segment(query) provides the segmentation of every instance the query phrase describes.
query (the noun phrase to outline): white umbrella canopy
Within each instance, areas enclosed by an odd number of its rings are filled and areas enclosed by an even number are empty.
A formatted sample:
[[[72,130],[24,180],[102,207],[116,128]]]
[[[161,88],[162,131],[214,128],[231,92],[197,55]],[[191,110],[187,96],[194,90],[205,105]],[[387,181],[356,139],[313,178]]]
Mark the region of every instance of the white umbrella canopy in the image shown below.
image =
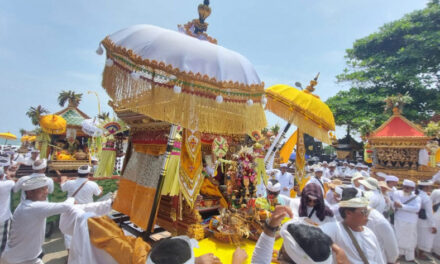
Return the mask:
[[[135,25],[117,32],[106,37],[102,42],[107,52],[107,59],[103,79],[103,85],[112,99],[115,106],[120,109],[128,109],[148,116],[154,119],[161,120],[199,131],[226,134],[241,134],[259,130],[266,126],[266,121],[263,108],[265,102],[264,93],[264,84],[260,80],[252,64],[243,56],[238,53],[217,45],[174,31],[150,25]]]
[[[94,137],[101,136],[103,133],[102,129],[101,129],[98,127],[99,123],[94,119],[87,119],[83,121],[82,121],[81,125],[82,129],[83,132],[88,135]]]

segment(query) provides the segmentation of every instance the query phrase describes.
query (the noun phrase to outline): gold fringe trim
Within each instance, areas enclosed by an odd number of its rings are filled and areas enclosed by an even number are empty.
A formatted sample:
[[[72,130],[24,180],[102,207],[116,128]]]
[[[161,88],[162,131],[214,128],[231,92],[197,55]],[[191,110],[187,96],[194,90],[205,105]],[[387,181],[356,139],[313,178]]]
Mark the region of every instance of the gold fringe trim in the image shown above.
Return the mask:
[[[292,123],[302,130],[302,132],[308,134],[324,143],[331,145],[332,143],[327,130],[321,126],[316,122],[306,117],[301,113],[294,112],[290,107],[268,96],[268,102],[265,108],[290,123]]]
[[[227,97],[223,103],[219,104],[214,100],[199,96],[185,93],[175,94],[172,88],[157,85],[142,79],[135,81],[130,75],[130,73],[115,65],[105,68],[103,75],[103,86],[109,95],[114,101],[116,107],[146,115],[151,118],[164,121],[198,131],[222,134],[247,134],[257,130],[264,128],[267,124],[263,108],[260,103],[255,103],[250,106],[240,103],[225,102]],[[191,88],[183,86],[182,89],[189,89]]]
[[[167,145],[163,145],[145,144],[133,144],[135,151],[140,153],[147,154],[155,156],[159,156],[165,153]]]

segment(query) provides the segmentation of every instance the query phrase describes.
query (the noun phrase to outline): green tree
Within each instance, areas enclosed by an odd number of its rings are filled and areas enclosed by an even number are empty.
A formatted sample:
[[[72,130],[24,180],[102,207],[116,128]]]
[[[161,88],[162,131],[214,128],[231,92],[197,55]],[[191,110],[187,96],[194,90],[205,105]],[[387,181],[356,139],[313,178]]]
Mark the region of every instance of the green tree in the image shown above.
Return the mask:
[[[19,131],[20,135],[23,136],[28,132],[24,129],[22,127]]]
[[[72,106],[77,107],[79,104],[82,98],[82,94],[80,93],[78,93],[78,94],[73,91],[69,90],[70,91],[64,91],[64,90],[59,94],[58,98],[58,102],[61,107],[64,107],[65,103],[68,102],[68,106]]]
[[[42,115],[49,113],[49,111],[40,105],[36,106],[38,107],[30,107],[26,113],[26,115],[30,118],[33,125],[38,126],[39,126],[39,121]]]
[[[403,114],[410,119],[416,121],[424,121],[434,113],[440,111],[440,58],[440,6],[438,0],[430,1],[425,9],[413,12],[396,21],[384,25],[375,33],[354,42],[353,47],[346,51],[347,67],[342,74],[337,76],[338,82],[349,82],[353,88],[348,91],[340,92],[327,101],[334,112],[337,125],[346,125],[353,129],[358,130],[360,125],[359,120],[370,119],[376,119],[376,126],[381,124],[377,118],[383,119],[383,99],[392,95],[407,94],[414,99],[404,109]],[[370,102],[374,105],[362,105],[361,101]],[[337,117],[337,112],[342,112],[343,116]],[[367,98],[352,98],[357,96],[362,96]],[[339,105],[344,103],[347,107]],[[381,105],[376,104],[381,101]]]

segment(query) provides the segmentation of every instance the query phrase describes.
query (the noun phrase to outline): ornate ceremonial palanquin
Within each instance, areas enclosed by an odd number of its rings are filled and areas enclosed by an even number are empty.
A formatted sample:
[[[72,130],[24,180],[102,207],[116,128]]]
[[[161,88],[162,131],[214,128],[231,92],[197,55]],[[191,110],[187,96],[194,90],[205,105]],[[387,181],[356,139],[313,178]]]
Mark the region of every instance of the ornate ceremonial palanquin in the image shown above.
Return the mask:
[[[419,151],[425,147],[430,138],[426,136],[423,130],[400,114],[399,110],[395,108],[391,117],[377,129],[368,136],[368,141],[373,151],[373,171],[379,171],[399,177],[400,180],[407,179],[417,180],[430,179],[439,170],[436,168],[424,166],[419,166],[418,161],[419,155]]]

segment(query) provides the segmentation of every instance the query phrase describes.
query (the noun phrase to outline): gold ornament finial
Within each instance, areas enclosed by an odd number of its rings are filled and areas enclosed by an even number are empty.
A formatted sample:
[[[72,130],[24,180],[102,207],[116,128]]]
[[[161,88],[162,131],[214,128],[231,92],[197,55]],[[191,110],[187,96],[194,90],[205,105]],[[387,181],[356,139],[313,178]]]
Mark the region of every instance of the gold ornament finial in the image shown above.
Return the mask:
[[[310,83],[306,88],[305,92],[310,93],[314,92],[315,90],[315,88],[314,88],[318,83],[317,81],[319,77],[320,73],[318,71],[318,73],[314,79],[310,81]]]

